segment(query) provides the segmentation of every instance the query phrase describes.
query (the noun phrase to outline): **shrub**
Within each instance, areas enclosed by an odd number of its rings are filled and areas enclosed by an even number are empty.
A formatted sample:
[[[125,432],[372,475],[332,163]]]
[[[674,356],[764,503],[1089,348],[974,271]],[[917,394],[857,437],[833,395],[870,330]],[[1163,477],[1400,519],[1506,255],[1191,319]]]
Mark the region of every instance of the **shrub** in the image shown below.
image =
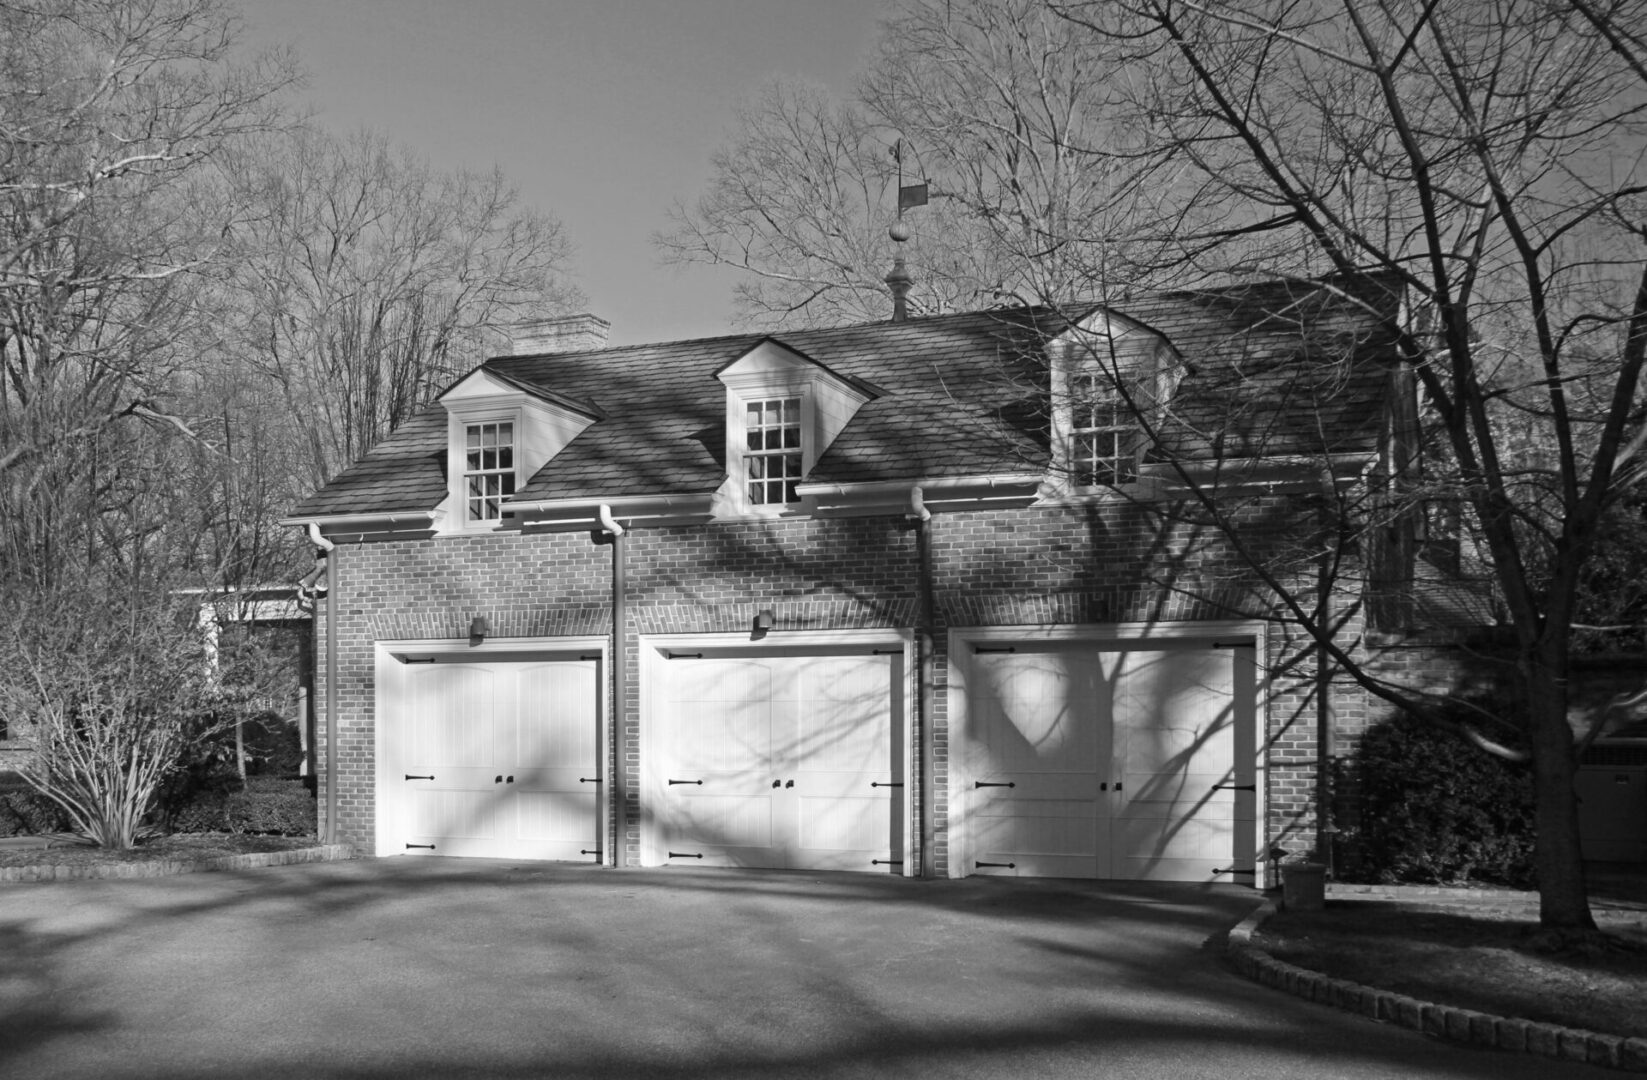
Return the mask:
[[[0,791],[0,836],[19,836],[70,831],[72,824],[67,813],[52,800],[32,790]]]
[[[315,798],[303,780],[251,776],[242,791],[204,791],[171,813],[170,826],[172,832],[224,832],[306,836],[314,835],[317,827]]]
[[[1366,732],[1344,774],[1349,791],[1359,796],[1354,822],[1339,837],[1346,854],[1341,866],[1347,876],[1382,882],[1449,883],[1479,882],[1524,888],[1533,877],[1534,805],[1531,773],[1526,767],[1483,752],[1444,727],[1402,714],[1381,721]],[[1456,706],[1453,719],[1466,720],[1471,713]]]

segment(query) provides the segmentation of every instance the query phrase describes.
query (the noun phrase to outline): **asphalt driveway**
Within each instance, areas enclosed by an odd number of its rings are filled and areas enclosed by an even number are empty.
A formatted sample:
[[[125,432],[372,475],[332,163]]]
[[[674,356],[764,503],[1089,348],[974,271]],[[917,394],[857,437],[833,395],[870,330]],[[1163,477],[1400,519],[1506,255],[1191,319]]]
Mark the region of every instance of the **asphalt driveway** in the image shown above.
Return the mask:
[[[1242,980],[1221,963],[1222,935],[1257,905],[1250,889],[991,879],[929,882],[842,874],[607,869],[483,860],[382,859],[155,879],[0,885],[0,1076],[81,1078],[722,1077],[1360,1077],[1600,1077],[1594,1068],[1443,1043],[1300,1001]]]

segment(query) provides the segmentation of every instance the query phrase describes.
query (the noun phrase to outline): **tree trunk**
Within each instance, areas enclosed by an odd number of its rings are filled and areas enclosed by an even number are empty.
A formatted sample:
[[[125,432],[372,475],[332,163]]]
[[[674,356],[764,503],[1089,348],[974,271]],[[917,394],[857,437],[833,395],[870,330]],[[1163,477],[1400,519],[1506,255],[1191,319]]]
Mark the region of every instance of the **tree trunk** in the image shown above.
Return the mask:
[[[1562,657],[1549,657],[1545,648],[1524,656],[1521,668],[1527,694],[1529,739],[1535,785],[1536,844],[1535,862],[1540,900],[1540,923],[1546,929],[1573,930],[1594,929],[1595,925],[1589,906],[1583,866],[1575,787],[1576,760],[1573,736],[1567,717],[1567,694]]]

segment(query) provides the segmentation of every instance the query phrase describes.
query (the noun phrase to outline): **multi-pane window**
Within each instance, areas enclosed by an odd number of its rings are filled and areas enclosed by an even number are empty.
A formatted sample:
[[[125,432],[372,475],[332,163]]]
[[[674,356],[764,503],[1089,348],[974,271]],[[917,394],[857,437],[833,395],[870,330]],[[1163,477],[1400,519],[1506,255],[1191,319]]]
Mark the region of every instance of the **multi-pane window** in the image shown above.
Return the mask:
[[[1071,467],[1075,484],[1079,486],[1115,485],[1129,483],[1137,479],[1134,427],[1127,409],[1111,381],[1104,374],[1076,373],[1071,378]]]
[[[494,522],[502,519],[501,501],[515,492],[515,457],[514,424],[508,421],[471,424],[466,426],[466,453],[464,477],[467,500],[467,520],[474,522]]]
[[[780,505],[799,501],[795,489],[802,476],[801,405],[799,396],[747,402],[745,420],[747,446],[745,462],[749,502],[754,505]]]

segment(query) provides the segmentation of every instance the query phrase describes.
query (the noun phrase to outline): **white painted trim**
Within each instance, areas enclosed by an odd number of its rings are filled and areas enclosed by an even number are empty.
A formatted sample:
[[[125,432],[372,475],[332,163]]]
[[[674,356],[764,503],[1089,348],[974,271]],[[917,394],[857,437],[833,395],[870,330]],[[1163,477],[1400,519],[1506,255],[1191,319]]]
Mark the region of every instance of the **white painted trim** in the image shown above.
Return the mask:
[[[665,679],[661,666],[671,663],[664,652],[710,649],[745,655],[806,655],[808,649],[874,646],[901,649],[903,663],[901,724],[902,781],[900,814],[903,825],[903,877],[919,876],[919,832],[913,812],[916,787],[915,757],[918,746],[916,703],[918,673],[915,658],[915,634],[912,629],[880,628],[872,629],[801,631],[773,630],[760,640],[752,640],[748,632],[729,633],[640,635],[638,639],[639,717],[639,776],[636,780],[640,795],[640,863],[649,867],[668,862],[653,808],[663,805],[664,785],[662,753],[655,748],[653,735],[663,721],[662,708],[653,698]]]
[[[948,630],[947,684],[946,693],[949,760],[946,764],[948,843],[948,877],[968,877],[970,829],[967,800],[954,782],[959,744],[953,733],[965,730],[968,717],[967,673],[973,646],[984,644],[1033,643],[1152,644],[1225,637],[1253,639],[1253,746],[1245,750],[1252,755],[1255,789],[1255,888],[1267,889],[1269,864],[1264,857],[1272,842],[1267,809],[1268,702],[1272,694],[1266,667],[1268,624],[1258,620],[1219,620],[1213,621],[1141,622],[1023,626],[958,627]],[[1238,650],[1234,662],[1243,662]]]
[[[382,826],[390,813],[401,813],[397,794],[401,789],[390,782],[387,742],[383,736],[386,716],[400,708],[405,690],[398,675],[408,668],[395,654],[432,655],[485,662],[489,656],[526,653],[541,654],[544,659],[567,658],[599,652],[598,669],[597,721],[607,733],[605,745],[609,754],[612,746],[612,714],[609,682],[610,638],[605,636],[493,638],[472,646],[467,639],[380,639],[374,643],[372,736],[374,748],[374,854],[380,857],[405,853],[394,849]],[[601,785],[599,835],[603,861],[610,859],[613,852],[611,830],[612,793],[607,761],[597,761]]]

